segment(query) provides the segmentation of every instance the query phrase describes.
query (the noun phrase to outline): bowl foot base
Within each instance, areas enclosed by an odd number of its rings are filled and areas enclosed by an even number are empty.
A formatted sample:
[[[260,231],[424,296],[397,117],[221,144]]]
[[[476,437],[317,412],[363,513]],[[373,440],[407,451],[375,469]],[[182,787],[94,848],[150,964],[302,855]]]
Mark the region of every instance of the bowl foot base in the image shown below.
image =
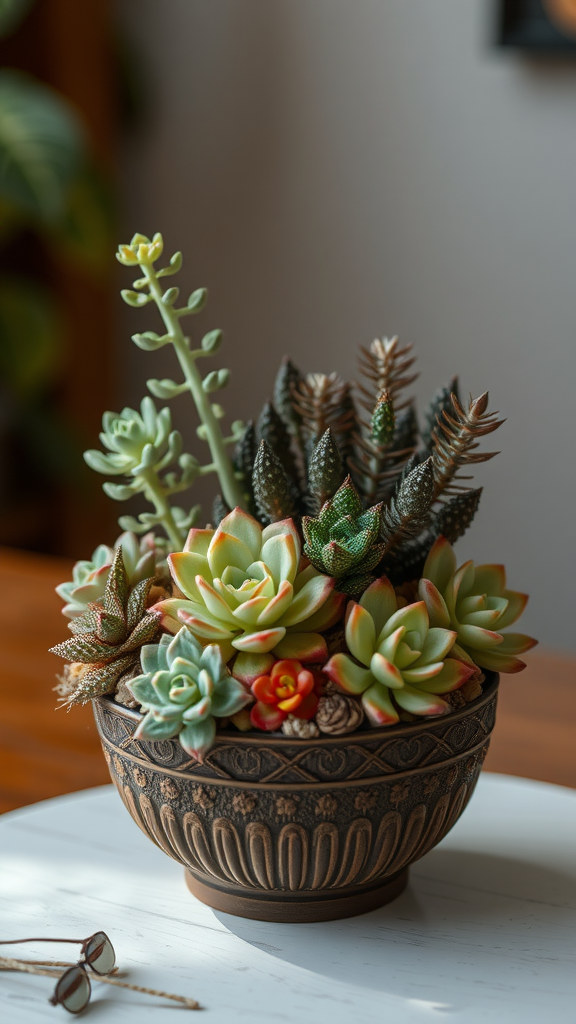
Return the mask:
[[[194,896],[214,909],[237,916],[269,922],[286,922],[301,923],[325,921],[349,917],[369,912],[390,902],[402,893],[408,883],[408,867],[375,888],[346,895],[336,893],[313,897],[277,899],[275,894],[257,897],[239,895],[207,885],[186,869],[185,874],[186,884]]]

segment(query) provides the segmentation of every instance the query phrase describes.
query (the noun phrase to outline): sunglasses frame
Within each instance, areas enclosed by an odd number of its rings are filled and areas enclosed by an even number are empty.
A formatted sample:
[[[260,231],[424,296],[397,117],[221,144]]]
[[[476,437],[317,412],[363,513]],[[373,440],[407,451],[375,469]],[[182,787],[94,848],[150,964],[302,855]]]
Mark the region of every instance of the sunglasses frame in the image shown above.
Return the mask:
[[[104,931],[99,930],[84,940],[36,938],[23,939],[10,942],[6,940],[0,942],[0,944],[15,944],[31,942],[53,942],[70,943],[81,945],[80,957],[76,964],[71,965],[57,981],[52,995],[48,1000],[51,1005],[62,1005],[65,1010],[73,1014],[81,1013],[86,1007],[90,1001],[92,990],[87,968],[91,969],[97,977],[105,977],[115,971],[115,951],[111,941]],[[84,1004],[77,1010],[73,1010],[68,1007],[63,999],[58,997],[58,990],[68,976],[77,971],[81,971],[86,981],[88,988],[87,998]],[[87,957],[87,951],[92,941],[101,937],[110,945],[114,958],[114,962],[111,969],[105,972],[99,971]]]
[[[54,1006],[60,1005],[68,1012],[72,1014],[78,1014],[83,1012],[89,1004],[92,993],[90,979],[84,961],[79,961],[76,965],[70,966],[57,981],[52,995],[47,1001]],[[64,984],[67,977],[76,972],[80,972],[85,980],[87,987],[87,997],[83,1005],[76,1009],[71,1009],[66,1003],[65,997],[59,998],[59,989]]]
[[[47,961],[21,960],[0,956],[0,970],[12,970],[56,978],[57,983],[53,997],[48,1001],[53,1005],[61,1005],[70,1013],[79,1014],[90,1002],[91,991],[90,979],[86,969],[89,965],[94,971],[93,965],[87,960],[79,960],[77,964]],[[89,987],[88,1000],[77,1010],[72,1010],[61,1000],[57,998],[58,987],[62,980],[70,970],[80,970],[85,977]],[[104,983],[159,998],[166,999],[192,1010],[202,1010],[201,1005],[194,999],[160,990],[128,983],[111,976],[118,969],[114,966],[108,974],[93,971]],[[85,953],[90,942],[101,935],[108,941],[115,956],[114,948],[106,933],[99,931],[85,940],[40,938],[16,940],[0,940],[0,945],[30,942],[69,942],[82,946],[81,955]],[[58,967],[68,968],[59,979],[53,970]]]

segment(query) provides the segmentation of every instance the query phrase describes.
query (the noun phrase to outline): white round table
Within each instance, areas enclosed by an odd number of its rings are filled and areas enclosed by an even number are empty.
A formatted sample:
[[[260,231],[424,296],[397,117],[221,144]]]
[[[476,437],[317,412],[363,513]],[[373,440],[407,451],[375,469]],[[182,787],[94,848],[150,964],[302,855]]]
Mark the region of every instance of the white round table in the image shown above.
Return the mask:
[[[274,924],[251,921],[212,911],[188,894],[181,867],[169,859],[137,829],[111,786],[50,800],[3,816],[0,821],[2,939],[38,934],[83,938],[102,928],[110,935],[127,981],[196,998],[210,1024],[241,1022],[329,1024],[431,1024],[445,1020],[455,1024],[543,1024],[573,1024],[576,1020],[576,791],[523,779],[484,774],[469,808],[443,843],[412,868],[408,890],[392,904],[356,918],[319,924]],[[0,972],[0,1012],[6,1024],[29,1024],[70,1019],[62,1008],[51,1008],[46,1001],[53,988],[50,978]],[[154,998],[96,983],[87,1013],[94,1022],[173,1022],[192,1012]],[[72,947],[13,947],[15,957],[72,959]]]

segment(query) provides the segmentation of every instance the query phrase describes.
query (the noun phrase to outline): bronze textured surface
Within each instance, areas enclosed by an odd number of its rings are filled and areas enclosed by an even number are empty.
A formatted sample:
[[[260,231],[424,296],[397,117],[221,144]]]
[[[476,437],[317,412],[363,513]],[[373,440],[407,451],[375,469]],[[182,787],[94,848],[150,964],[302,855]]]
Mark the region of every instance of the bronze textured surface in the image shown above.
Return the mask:
[[[94,711],[112,778],[131,816],[149,838],[186,868],[189,887],[214,907],[267,920],[328,920],[382,904],[400,893],[407,868],[436,845],[456,822],[473,793],[487,750],[495,719],[498,677],[491,674],[482,696],[450,716],[419,721],[391,729],[373,729],[340,737],[321,737],[305,740],[272,735],[219,733],[202,766],[188,756],[176,740],[149,742],[133,739],[141,715],[103,697],[94,701]]]

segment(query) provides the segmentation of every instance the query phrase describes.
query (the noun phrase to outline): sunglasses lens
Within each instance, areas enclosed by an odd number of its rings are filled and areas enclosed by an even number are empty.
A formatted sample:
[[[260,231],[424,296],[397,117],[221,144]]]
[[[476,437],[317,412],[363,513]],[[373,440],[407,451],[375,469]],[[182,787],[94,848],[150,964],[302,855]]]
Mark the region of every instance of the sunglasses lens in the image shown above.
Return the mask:
[[[66,971],[57,984],[53,998],[55,1003],[63,1005],[65,1009],[72,1013],[78,1013],[85,1008],[89,1001],[91,992],[90,983],[85,971],[78,967],[74,967]]]
[[[92,936],[85,949],[85,960],[96,973],[104,975],[110,973],[113,969],[115,965],[115,954],[114,949],[110,941],[104,932],[99,932]]]

